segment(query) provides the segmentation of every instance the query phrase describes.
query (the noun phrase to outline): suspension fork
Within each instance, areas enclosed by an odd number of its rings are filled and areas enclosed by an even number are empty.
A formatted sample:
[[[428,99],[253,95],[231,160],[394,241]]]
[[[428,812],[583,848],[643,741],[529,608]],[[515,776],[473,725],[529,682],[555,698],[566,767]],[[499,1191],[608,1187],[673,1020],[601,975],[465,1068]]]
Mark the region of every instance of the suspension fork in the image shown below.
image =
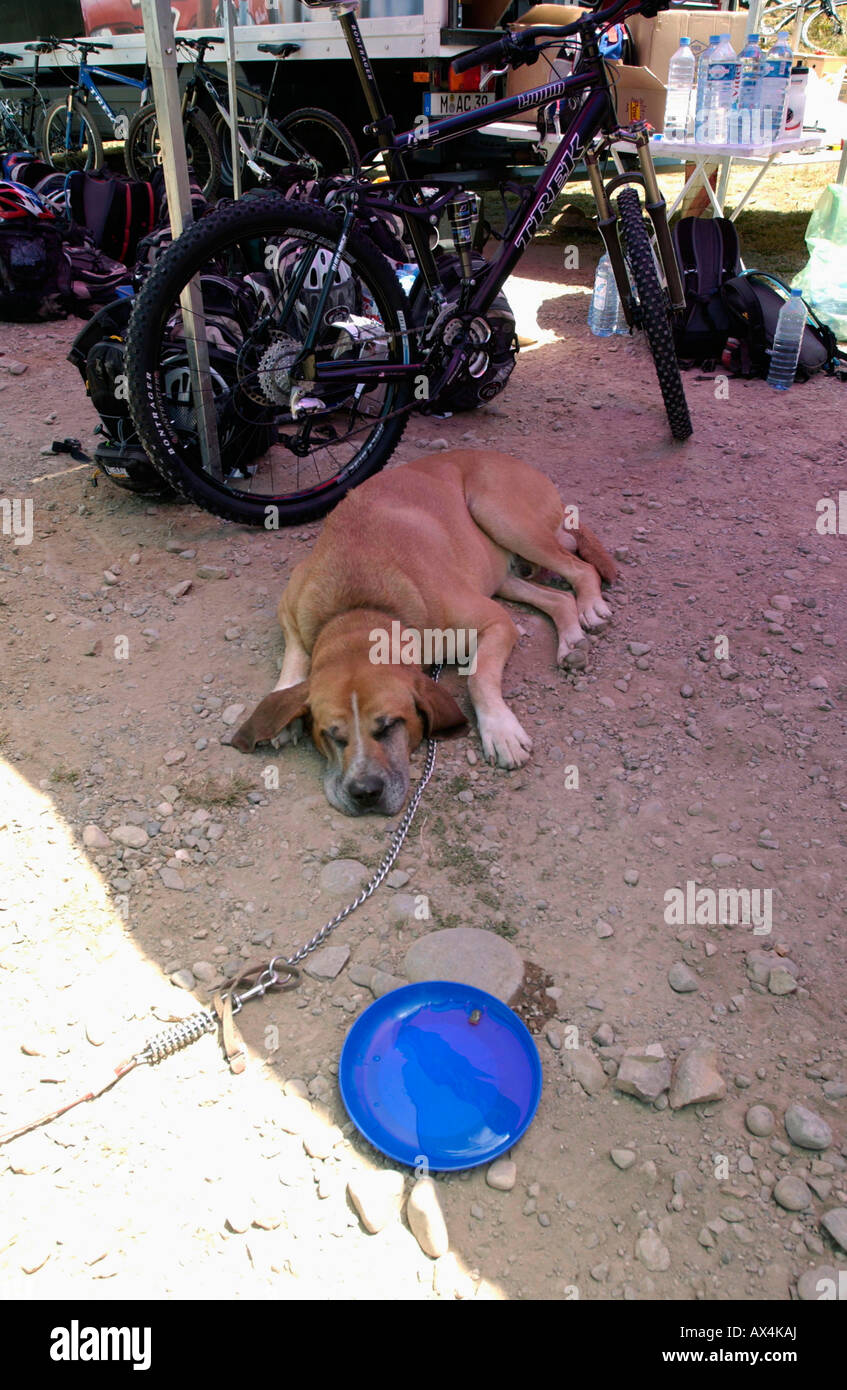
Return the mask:
[[[685,304],[684,289],[668,226],[666,203],[659,189],[649,143],[649,133],[645,125],[639,122],[626,130],[626,138],[635,143],[641,171],[640,175],[620,175],[610,180],[607,188],[600,173],[598,151],[587,151],[584,157],[592,190],[598,209],[598,226],[615,275],[627,322],[632,326],[629,304],[629,282],[617,229],[617,215],[612,207],[608,192],[631,180],[642,183],[645,193],[645,206],[652,223],[672,308],[681,309]]]
[[[685,295],[681,277],[668,226],[667,206],[659,188],[651,151],[649,133],[644,123],[638,122],[633,127],[638,157],[644,183],[646,209],[652,221],[659,253],[672,306],[676,309],[682,309],[685,305]]]
[[[613,208],[600,172],[598,150],[590,149],[585,152],[584,157],[590,184],[597,208],[597,223],[613,271],[626,321],[629,327],[633,326],[633,320],[629,280],[617,230],[618,216]]]

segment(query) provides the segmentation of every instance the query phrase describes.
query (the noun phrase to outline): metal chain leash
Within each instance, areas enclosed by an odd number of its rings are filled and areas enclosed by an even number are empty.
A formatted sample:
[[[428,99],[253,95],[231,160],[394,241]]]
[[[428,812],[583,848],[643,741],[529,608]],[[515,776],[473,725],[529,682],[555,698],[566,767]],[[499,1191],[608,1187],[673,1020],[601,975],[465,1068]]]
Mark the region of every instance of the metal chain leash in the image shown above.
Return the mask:
[[[333,931],[374,893],[384,880],[394,863],[405,840],[435,765],[437,744],[430,736],[422,775],[401,821],[377,870],[358,896],[315,933],[299,950],[289,957],[274,956],[251,987],[239,994],[234,993],[239,981],[235,980],[231,987],[231,1014],[236,1015],[248,1000],[262,996],[275,985],[290,986],[296,981],[299,963],[326,941]],[[0,1146],[58,1118],[82,1103],[98,1098],[137,1066],[157,1064],[189,1046],[206,1034],[217,1030],[222,1018],[209,1010],[202,1010],[172,1025],[155,1036],[136,1054],[108,1071],[105,1082],[45,1116],[0,1135]],[[433,668],[431,677],[436,682],[441,674],[441,666]]]
[[[335,929],[376,891],[390,871],[401,849],[417,810],[421,798],[434,769],[437,745],[435,738],[429,738],[422,775],[403,817],[376,872],[354,900],[347,905],[313,935],[296,953],[289,957],[274,956],[254,986],[242,994],[233,996],[233,1012],[237,1013],[248,999],[264,994],[267,989],[280,982],[277,966],[284,975],[291,973],[285,967],[295,967],[308,955],[324,943]],[[437,681],[442,668],[436,667],[431,678]]]

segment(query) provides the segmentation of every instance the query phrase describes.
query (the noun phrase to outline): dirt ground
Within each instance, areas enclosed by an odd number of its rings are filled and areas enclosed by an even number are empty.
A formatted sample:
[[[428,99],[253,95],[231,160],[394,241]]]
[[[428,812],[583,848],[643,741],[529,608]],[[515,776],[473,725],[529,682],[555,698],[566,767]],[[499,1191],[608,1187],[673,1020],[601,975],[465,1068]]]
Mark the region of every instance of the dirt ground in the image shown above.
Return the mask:
[[[507,670],[506,695],[536,744],[531,763],[513,775],[483,765],[476,733],[441,745],[437,770],[397,866],[410,876],[403,892],[429,898],[430,921],[416,920],[387,886],[334,934],[352,953],[340,975],[247,1006],[241,1016],[251,1064],[232,1077],[212,1035],[157,1068],[139,1068],[105,1096],[0,1150],[0,1286],[5,1297],[164,1298],[789,1300],[807,1271],[847,1265],[820,1217],[847,1204],[847,1041],[845,1037],[845,538],[818,530],[819,504],[844,488],[844,385],[820,378],[780,396],[763,384],[685,376],[696,434],[682,447],[670,441],[646,346],[626,339],[592,340],[585,321],[597,247],[585,241],[579,269],[564,271],[561,243],[536,246],[510,289],[527,347],[503,396],[473,416],[412,420],[392,466],[443,446],[496,446],[542,468],[621,560],[611,622],[578,674],[556,671],[553,626],[538,612],[511,606],[524,633]],[[206,1003],[206,982],[241,961],[297,947],[341,905],[320,886],[320,870],[335,857],[378,864],[391,826],[380,818],[348,820],[327,806],[310,746],[246,758],[221,743],[232,704],[249,707],[273,686],[282,649],[274,608],[292,566],[307,552],[317,528],[268,535],[219,523],[191,506],[128,496],[71,461],[38,450],[70,434],[92,447],[95,416],[65,355],[77,321],[3,328],[0,375],[5,497],[35,499],[32,544],[0,536],[0,622],[3,632],[0,962],[3,978],[1,1131],[60,1106],[196,1003],[170,977],[196,966],[194,998]],[[437,1179],[452,1253],[433,1262],[399,1217],[368,1235],[345,1193],[351,1174],[391,1167],[348,1122],[335,1081],[344,1034],[373,996],[349,977],[354,964],[401,974],[407,946],[425,931],[458,924],[497,931],[554,981],[554,1015],[538,1039],[545,1084],[537,1117],[512,1154],[518,1177],[511,1192],[490,1188],[484,1168]],[[677,1109],[614,1088],[624,1050],[658,1043],[674,1061],[694,1038],[713,1044],[726,1097]],[[667,893],[690,882],[704,888],[772,889],[772,928],[667,923]],[[810,1108],[832,1131],[817,1150],[789,1141],[782,1116],[793,1103]],[[754,1138],[744,1120],[752,1104],[770,1107],[774,1132]],[[801,1178],[800,1210],[787,1210],[773,1195],[785,1177]],[[747,967],[748,952],[766,950],[764,976]]]

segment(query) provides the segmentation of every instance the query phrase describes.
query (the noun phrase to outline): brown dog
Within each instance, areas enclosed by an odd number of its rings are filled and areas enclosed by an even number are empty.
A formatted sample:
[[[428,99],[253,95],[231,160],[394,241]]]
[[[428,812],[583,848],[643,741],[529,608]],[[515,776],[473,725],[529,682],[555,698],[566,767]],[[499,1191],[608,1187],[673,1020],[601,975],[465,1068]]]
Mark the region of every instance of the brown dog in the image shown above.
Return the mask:
[[[305,723],[318,750],[329,760],[324,786],[330,803],[350,816],[370,811],[395,814],[409,793],[409,755],[426,736],[460,730],[468,722],[451,696],[422,672],[422,666],[435,658],[427,654],[427,634],[433,634],[433,650],[453,633],[469,674],[468,685],[486,759],[508,769],[524,764],[531,751],[531,740],[502,698],[502,671],[518,635],[514,622],[491,595],[532,605],[551,616],[558,630],[558,663],[566,665],[588,632],[601,628],[611,613],[601,594],[601,577],[612,582],[616,567],[600,543],[585,527],[566,525],[567,512],[553,484],[533,467],[493,451],[458,450],[427,457],[379,474],[352,491],[328,518],[311,555],[294,569],[277,611],[286,641],[279,683],[234,735],[233,746],[247,753],[261,741],[296,742]],[[515,571],[532,574],[543,568],[565,578],[575,595],[527,581]]]

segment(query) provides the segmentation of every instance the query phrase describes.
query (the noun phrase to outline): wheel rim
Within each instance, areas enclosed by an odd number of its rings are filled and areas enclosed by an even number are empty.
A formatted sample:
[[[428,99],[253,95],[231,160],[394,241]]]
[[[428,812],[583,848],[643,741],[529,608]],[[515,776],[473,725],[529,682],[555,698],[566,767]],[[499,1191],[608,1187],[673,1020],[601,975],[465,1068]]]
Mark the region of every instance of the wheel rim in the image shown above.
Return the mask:
[[[310,232],[239,235],[236,230],[209,255],[200,255],[178,278],[158,315],[152,351],[157,363],[151,378],[155,425],[167,459],[174,456],[205,487],[257,505],[286,504],[343,486],[377,447],[398,400],[399,384],[325,386],[308,382],[298,358],[314,317],[315,293],[306,283],[296,292],[297,276],[329,261],[335,248],[331,238]],[[353,375],[357,361],[407,363],[410,347],[403,320],[398,334],[388,328],[395,314],[377,280],[345,254],[324,315],[315,351],[316,361],[349,361]],[[204,317],[210,342],[210,366],[224,384],[215,397],[215,420],[223,471],[218,478],[204,461],[196,429],[196,412],[188,373],[176,378],[172,369],[174,352],[184,332],[178,292],[192,277],[202,296]],[[338,324],[355,320],[366,337],[359,344]]]

